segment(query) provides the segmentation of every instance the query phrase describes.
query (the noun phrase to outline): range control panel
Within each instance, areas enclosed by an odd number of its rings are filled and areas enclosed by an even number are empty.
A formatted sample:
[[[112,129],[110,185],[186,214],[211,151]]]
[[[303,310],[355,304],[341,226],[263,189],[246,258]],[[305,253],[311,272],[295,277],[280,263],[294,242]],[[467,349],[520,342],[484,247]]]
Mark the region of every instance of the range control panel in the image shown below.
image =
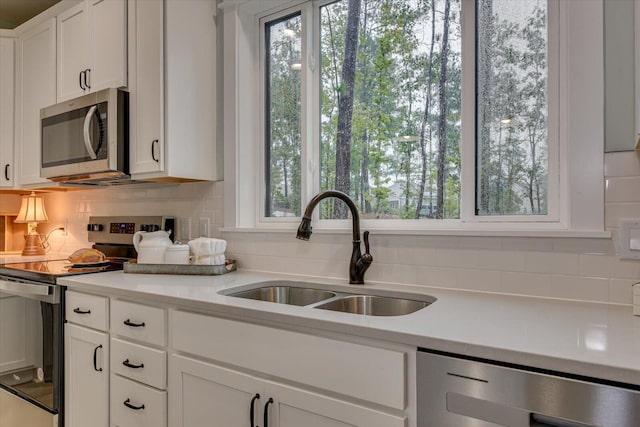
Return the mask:
[[[142,231],[151,232],[161,230],[171,231],[170,237],[172,241],[174,240],[175,222],[175,217],[171,216],[109,216],[97,217],[89,217],[89,224],[87,225],[88,235],[88,241],[96,243],[103,243],[132,245],[133,234],[138,231]]]

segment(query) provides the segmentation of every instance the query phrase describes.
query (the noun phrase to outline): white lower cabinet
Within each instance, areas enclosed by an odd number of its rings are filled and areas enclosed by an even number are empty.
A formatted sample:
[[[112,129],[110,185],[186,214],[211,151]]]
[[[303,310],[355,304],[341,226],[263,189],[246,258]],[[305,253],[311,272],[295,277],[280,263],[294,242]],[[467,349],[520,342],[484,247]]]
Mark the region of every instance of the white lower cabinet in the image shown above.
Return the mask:
[[[66,391],[66,427],[246,427],[250,420],[253,427],[413,427],[410,418],[413,412],[407,375],[410,370],[408,349],[374,343],[355,343],[340,337],[329,337],[259,325],[130,301],[69,291],[68,296],[65,347]],[[89,329],[103,327],[103,331]]]
[[[65,329],[65,427],[109,427],[109,343],[108,334],[67,323]]]
[[[199,427],[209,425],[213,419],[218,425],[228,427],[245,427],[248,419],[253,426],[276,427],[402,427],[406,426],[406,416],[396,416],[301,389],[261,379],[253,376],[182,356],[172,355],[170,359],[169,405],[170,423],[171,427]]]

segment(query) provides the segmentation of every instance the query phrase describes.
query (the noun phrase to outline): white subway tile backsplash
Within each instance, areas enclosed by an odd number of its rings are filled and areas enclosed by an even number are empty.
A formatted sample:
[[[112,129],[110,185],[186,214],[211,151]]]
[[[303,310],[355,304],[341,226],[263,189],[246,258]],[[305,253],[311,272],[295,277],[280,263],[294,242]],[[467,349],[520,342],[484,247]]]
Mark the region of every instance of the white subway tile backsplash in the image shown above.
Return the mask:
[[[636,202],[640,200],[640,176],[634,176],[632,177],[615,177],[607,178],[606,182],[605,203],[622,202]]]
[[[540,296],[547,296],[550,294],[551,284],[551,275],[545,274],[510,272],[501,272],[501,292],[521,295]]]
[[[640,218],[640,200],[635,202],[615,203],[609,203],[605,204],[605,225],[607,229],[612,228],[619,227],[619,218]]]
[[[560,274],[575,275],[579,274],[580,259],[578,254],[566,253],[528,252],[525,256],[525,270],[528,272],[539,273]]]
[[[457,269],[453,268],[436,267],[428,266],[422,267],[418,266],[416,270],[417,271],[416,284],[421,285],[426,285],[438,287],[453,288],[457,287],[458,283],[457,276]]]
[[[465,249],[463,250],[448,250],[438,251],[436,255],[437,265],[444,266],[492,270],[517,271],[524,271],[525,267],[525,252],[488,250],[482,251]]]
[[[554,248],[553,240],[546,238],[523,238],[502,238],[502,249],[509,251],[552,251]]]
[[[636,279],[610,279],[609,290],[610,302],[620,304],[631,304],[633,299],[632,290],[632,285],[639,282],[640,280]]]
[[[640,278],[640,262],[632,260],[619,260],[615,257],[589,254],[582,254],[580,257],[580,275],[585,276],[590,276],[614,278]]]
[[[501,289],[501,271],[466,269],[458,269],[455,288],[488,292],[499,292]]]
[[[609,280],[605,278],[599,278],[572,276],[564,276],[554,275],[551,279],[551,284],[549,296],[557,298],[581,300],[586,301],[609,301]]]
[[[605,155],[604,170],[605,177],[640,176],[640,154],[636,151],[630,151],[626,152],[608,153]]]
[[[439,265],[437,258],[438,250],[434,248],[412,247],[398,247],[396,254],[398,263],[405,265]],[[375,254],[380,249],[376,248],[372,248],[375,261],[377,258]]]
[[[593,254],[612,255],[615,253],[611,239],[595,239],[579,238],[573,239],[571,238],[561,239],[553,239],[553,251],[556,252],[585,253]]]
[[[385,264],[374,262],[366,273],[366,279],[370,281],[378,281],[394,283],[415,283],[417,278],[417,267],[409,265]]]

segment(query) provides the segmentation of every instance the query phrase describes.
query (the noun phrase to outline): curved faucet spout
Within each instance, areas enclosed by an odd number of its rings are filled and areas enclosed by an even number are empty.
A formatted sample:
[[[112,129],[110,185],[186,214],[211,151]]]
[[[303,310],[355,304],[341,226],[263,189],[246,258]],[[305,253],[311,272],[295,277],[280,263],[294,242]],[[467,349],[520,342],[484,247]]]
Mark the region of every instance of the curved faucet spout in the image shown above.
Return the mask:
[[[333,190],[329,190],[317,194],[308,204],[297,232],[297,238],[303,240],[309,240],[312,233],[311,219],[313,211],[319,202],[326,198],[332,197],[337,198],[345,202],[350,209],[352,218],[353,248],[350,264],[349,272],[351,284],[364,284],[364,274],[374,260],[369,251],[368,231],[364,233],[365,249],[365,254],[361,254],[360,227],[360,220],[357,207],[349,196],[339,191]]]

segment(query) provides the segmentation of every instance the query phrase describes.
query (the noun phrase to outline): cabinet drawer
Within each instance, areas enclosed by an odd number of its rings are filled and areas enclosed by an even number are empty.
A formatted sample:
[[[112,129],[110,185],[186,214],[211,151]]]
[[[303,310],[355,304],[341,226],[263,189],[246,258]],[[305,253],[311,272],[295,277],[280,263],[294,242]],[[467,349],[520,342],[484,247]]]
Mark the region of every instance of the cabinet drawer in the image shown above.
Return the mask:
[[[111,341],[111,371],[126,377],[146,384],[159,389],[166,389],[166,352],[112,338]]]
[[[143,342],[160,346],[166,346],[166,333],[165,328],[166,320],[166,310],[160,308],[147,306],[146,305],[117,300],[111,300],[111,333]]]
[[[394,408],[404,410],[406,405],[406,352],[362,345],[289,331],[179,311],[172,315],[171,330],[174,348],[192,354],[296,382]]]
[[[110,425],[121,427],[167,427],[167,422],[166,391],[159,391],[154,389],[116,375],[111,375],[111,382],[110,405]]]
[[[66,291],[66,321],[103,331],[106,331],[108,327],[108,298],[99,296],[85,294],[72,291]]]

